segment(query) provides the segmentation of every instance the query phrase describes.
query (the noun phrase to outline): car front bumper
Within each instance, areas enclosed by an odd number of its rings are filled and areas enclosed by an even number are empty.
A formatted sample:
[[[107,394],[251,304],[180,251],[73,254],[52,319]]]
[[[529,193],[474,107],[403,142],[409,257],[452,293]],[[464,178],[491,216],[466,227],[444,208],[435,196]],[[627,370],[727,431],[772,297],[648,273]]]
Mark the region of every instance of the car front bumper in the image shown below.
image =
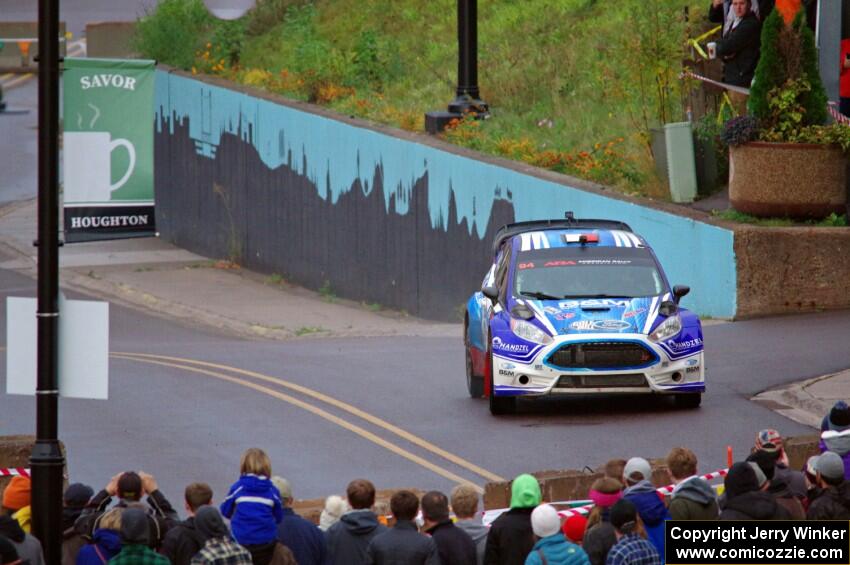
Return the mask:
[[[595,334],[592,339],[585,335],[559,336],[551,343],[539,349],[532,358],[523,360],[497,353],[493,355],[493,383],[495,396],[538,396],[558,394],[667,394],[700,393],[705,392],[705,375],[704,354],[702,350],[686,357],[672,359],[662,347],[641,334]],[[580,360],[569,367],[553,364],[553,353],[570,344],[581,346],[585,344],[596,346],[612,343],[625,343],[643,346],[653,357],[644,363],[635,365],[598,368],[582,367]]]

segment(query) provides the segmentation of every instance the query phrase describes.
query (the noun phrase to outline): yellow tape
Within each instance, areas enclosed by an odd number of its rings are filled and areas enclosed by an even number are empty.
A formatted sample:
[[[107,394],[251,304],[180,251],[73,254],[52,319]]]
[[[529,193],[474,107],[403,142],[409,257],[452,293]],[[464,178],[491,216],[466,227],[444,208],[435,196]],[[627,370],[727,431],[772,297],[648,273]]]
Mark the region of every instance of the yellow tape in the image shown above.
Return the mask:
[[[722,26],[717,26],[699,36],[688,40],[687,43],[689,45],[697,51],[704,59],[708,59],[708,56],[701,46],[698,44],[713,35],[722,29]]]

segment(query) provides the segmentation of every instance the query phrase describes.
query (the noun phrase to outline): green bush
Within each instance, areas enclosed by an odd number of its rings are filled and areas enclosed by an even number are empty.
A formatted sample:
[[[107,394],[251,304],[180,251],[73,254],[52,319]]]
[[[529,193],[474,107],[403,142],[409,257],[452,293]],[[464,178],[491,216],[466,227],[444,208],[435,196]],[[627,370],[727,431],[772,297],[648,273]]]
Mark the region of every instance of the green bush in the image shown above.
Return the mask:
[[[134,49],[145,57],[173,66],[186,69],[192,67],[196,54],[202,47],[213,25],[214,18],[207,10],[201,0],[163,0],[153,9],[148,11],[137,23],[133,44]]]

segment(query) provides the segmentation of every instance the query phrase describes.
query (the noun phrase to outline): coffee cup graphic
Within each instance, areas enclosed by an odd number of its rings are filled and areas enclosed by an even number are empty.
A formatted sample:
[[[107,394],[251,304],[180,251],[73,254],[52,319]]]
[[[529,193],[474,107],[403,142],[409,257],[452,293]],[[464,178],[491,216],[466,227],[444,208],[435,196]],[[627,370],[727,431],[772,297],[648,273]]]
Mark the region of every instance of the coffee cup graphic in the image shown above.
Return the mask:
[[[64,189],[66,202],[106,202],[110,200],[112,192],[122,187],[132,175],[136,162],[136,153],[133,144],[125,139],[110,139],[110,132],[65,132],[63,144]],[[112,172],[111,168],[112,152],[122,146],[129,154],[129,164],[122,177],[115,183],[111,182]]]

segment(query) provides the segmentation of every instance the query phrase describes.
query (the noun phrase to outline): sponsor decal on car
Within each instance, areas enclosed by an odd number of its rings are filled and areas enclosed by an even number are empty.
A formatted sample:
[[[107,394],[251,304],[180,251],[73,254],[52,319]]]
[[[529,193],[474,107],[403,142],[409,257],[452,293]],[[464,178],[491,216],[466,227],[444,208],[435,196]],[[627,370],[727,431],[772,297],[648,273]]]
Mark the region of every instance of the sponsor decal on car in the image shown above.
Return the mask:
[[[544,264],[544,267],[572,266],[576,265],[576,261],[566,260],[552,260],[554,261],[549,261]]]
[[[671,349],[675,351],[679,351],[700,346],[704,345],[703,344],[703,340],[699,337],[679,342],[675,341],[668,341],[667,344]]]
[[[575,330],[584,331],[619,331],[631,327],[630,323],[620,320],[582,320],[571,323],[570,327]]]
[[[497,373],[501,376],[514,377],[514,371],[501,369]]]
[[[533,369],[536,371],[542,371],[543,369],[543,365],[541,364],[537,364],[533,366]]]
[[[699,364],[699,360],[694,358],[695,359],[690,359],[686,361],[686,366],[691,367]]]
[[[508,370],[512,370],[516,368],[517,367],[513,364],[507,363],[502,365],[502,368]]]
[[[623,315],[623,318],[631,318],[636,316],[645,312],[647,310],[644,308],[637,308],[637,309],[625,312]]]
[[[561,309],[551,306],[546,306],[542,309],[547,313],[553,315],[557,315],[561,313]]]
[[[686,374],[696,373],[700,371],[700,366],[696,365],[697,366],[690,366],[685,369]]]
[[[561,321],[570,319],[574,318],[576,314],[573,312],[560,312],[554,315],[556,320],[561,320]]]
[[[631,304],[631,300],[603,299],[588,299],[588,300],[560,302],[559,307],[564,310],[569,310],[579,308],[598,308],[627,307]]]
[[[493,338],[492,343],[494,350],[509,352],[514,353],[520,353],[522,354],[530,352],[530,348],[528,345],[507,343],[503,342],[501,338],[497,336]]]
[[[578,263],[584,265],[627,265],[632,263],[632,260],[612,259],[589,259],[585,260],[579,260]]]
[[[523,263],[519,263],[517,264],[517,268],[521,270],[535,268],[535,266],[533,262],[527,262]]]

